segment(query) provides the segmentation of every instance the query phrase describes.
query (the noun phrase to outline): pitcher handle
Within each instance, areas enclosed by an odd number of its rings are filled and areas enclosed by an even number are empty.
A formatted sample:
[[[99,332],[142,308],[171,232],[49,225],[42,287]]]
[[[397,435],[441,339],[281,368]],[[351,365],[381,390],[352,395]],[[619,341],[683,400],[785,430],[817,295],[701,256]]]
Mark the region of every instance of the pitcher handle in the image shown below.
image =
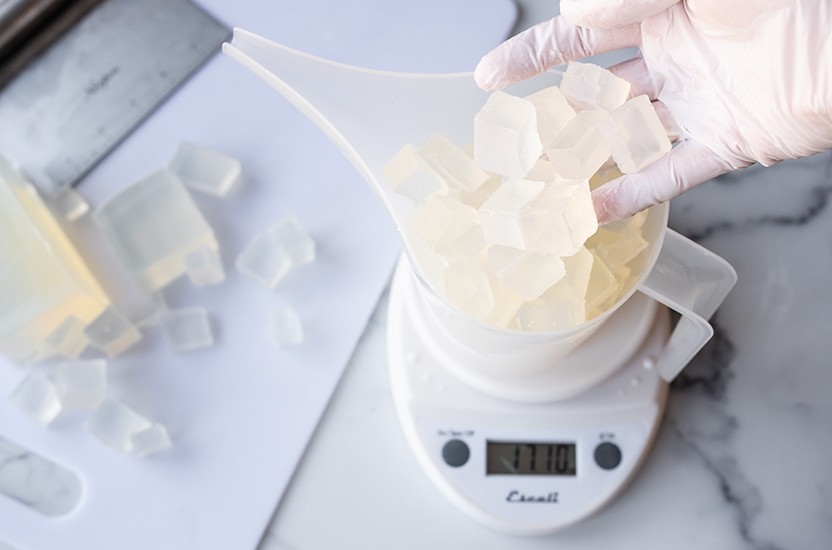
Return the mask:
[[[667,229],[661,251],[653,268],[639,286],[640,291],[681,314],[680,318],[664,348],[657,359],[657,369],[660,376],[668,382],[672,381],[711,338],[714,332],[708,321],[737,281],[737,274],[731,265],[719,256],[672,230]]]

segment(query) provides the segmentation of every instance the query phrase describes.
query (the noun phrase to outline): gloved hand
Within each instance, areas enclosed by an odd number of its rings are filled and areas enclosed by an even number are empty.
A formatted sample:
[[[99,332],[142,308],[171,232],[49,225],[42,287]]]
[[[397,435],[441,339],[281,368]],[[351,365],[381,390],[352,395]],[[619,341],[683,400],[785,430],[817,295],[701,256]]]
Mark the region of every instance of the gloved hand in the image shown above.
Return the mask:
[[[822,0],[562,0],[560,16],[536,26],[508,40],[483,58],[474,73],[478,85],[487,90],[499,89],[571,60],[626,47],[640,46],[640,55],[609,69],[632,84],[632,95],[648,94],[671,137],[683,141],[668,154],[636,174],[625,175],[593,191],[593,200],[600,224],[615,221],[672,198],[709,178],[759,162],[766,167],[784,159],[808,156],[832,147],[832,1]]]

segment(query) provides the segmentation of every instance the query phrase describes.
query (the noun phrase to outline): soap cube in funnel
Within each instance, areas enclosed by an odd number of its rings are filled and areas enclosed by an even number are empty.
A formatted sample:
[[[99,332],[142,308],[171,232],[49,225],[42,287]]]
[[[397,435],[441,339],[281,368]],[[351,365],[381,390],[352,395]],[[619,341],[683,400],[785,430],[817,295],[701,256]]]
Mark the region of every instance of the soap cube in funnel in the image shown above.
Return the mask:
[[[534,104],[530,101],[499,91],[495,91],[474,118],[474,156],[476,165],[484,170],[506,176],[522,178],[528,173],[543,150],[537,130],[537,116]]]
[[[34,371],[30,371],[8,397],[9,402],[35,421],[43,425],[48,425],[61,411],[61,405],[56,387],[44,374]]]
[[[281,346],[289,346],[301,344],[304,339],[302,324],[298,315],[294,309],[288,306],[272,308],[269,312],[272,336],[275,341]]]
[[[616,280],[613,274],[607,267],[595,254],[586,292],[586,312],[589,313],[595,312],[599,305],[616,291]]]
[[[187,142],[182,142],[173,158],[170,162],[168,168],[175,175],[187,186],[192,189],[221,197],[225,196],[241,176],[241,165],[237,159],[202,146]]]
[[[130,322],[127,318],[114,308],[110,306],[86,327],[84,334],[90,344],[111,357],[118,355],[143,338],[140,333]]]
[[[311,263],[316,259],[316,243],[294,215],[290,215],[281,219],[270,227],[269,231],[269,235],[277,245],[286,251],[291,259],[293,267],[300,266]]]
[[[107,379],[107,362],[103,360],[81,360],[63,362],[57,365],[55,373],[55,383],[61,403],[65,409],[93,409],[99,406],[106,397]]]
[[[186,254],[184,258],[186,269],[190,282],[196,286],[202,287],[220,283],[225,280],[225,275],[219,251],[205,244]]]
[[[524,98],[535,105],[536,110],[538,131],[544,151],[571,119],[575,117],[576,113],[558,87],[554,86],[539,91]]]
[[[159,423],[153,423],[152,425],[143,430],[134,433],[131,437],[131,453],[139,457],[144,457],[171,447],[172,445],[171,439],[165,426]]]
[[[98,208],[92,218],[115,250],[119,259],[141,289],[147,292],[152,292],[164,286],[186,271],[184,256],[204,244],[214,249],[219,248],[211,229],[196,206],[187,190],[177,177],[167,170],[160,170],[122,190]]]
[[[273,290],[292,267],[293,262],[287,251],[276,243],[269,234],[257,234],[238,256],[235,263],[237,271],[255,281],[268,290]]]
[[[525,302],[524,298],[507,286],[496,277],[489,277],[494,298],[495,306],[491,313],[484,319],[485,322],[500,327],[507,328],[512,321],[516,319],[517,310]]]
[[[457,240],[473,226],[479,225],[479,217],[476,210],[449,197],[433,196],[422,209],[416,224],[417,232],[431,248],[446,252],[452,250]]]
[[[628,101],[611,113],[609,117],[599,122],[597,126],[598,131],[611,152],[620,171],[626,174],[638,172],[671,150],[671,143],[663,126],[647,95],[641,95]]]
[[[641,252],[647,248],[649,243],[642,237],[640,231],[629,234],[625,234],[609,231],[604,228],[599,228],[596,234],[587,241],[587,245],[602,262],[607,266],[610,271],[614,271],[627,264],[638,256]]]
[[[531,181],[518,178],[508,178],[489,199],[484,202],[478,211],[486,242],[492,245],[505,246],[524,250],[525,246],[519,223],[520,214],[528,203],[543,190],[545,184],[537,181]]]
[[[594,260],[594,256],[586,247],[582,247],[577,253],[571,256],[561,257],[566,270],[565,281],[579,297],[585,298]]]
[[[576,107],[586,110],[591,109],[600,109],[610,112],[619,107],[626,101],[631,89],[630,82],[616,76],[609,71],[599,66],[589,63],[570,61],[561,81],[560,90]]]
[[[444,282],[447,298],[463,311],[478,319],[485,319],[496,306],[487,274],[471,262],[460,258],[449,265],[444,274]]]
[[[394,192],[409,197],[419,204],[427,201],[429,197],[435,193],[446,194],[448,189],[447,184],[441,175],[435,171],[412,144],[407,144],[384,166],[383,173]]]
[[[564,277],[565,270],[563,261],[556,256],[537,254],[499,246],[492,246],[488,253],[497,278],[526,301],[532,301],[538,298],[541,294]]]
[[[162,298],[159,294],[153,294],[134,304],[125,308],[125,315],[133,325],[140,329],[145,329],[159,324],[161,317],[161,313],[167,308]]]
[[[84,425],[85,430],[115,452],[124,453],[132,451],[132,436],[137,433],[151,426],[151,422],[128,406],[108,398],[92,412]]]
[[[585,322],[585,303],[583,299],[576,295],[568,285],[562,283],[553,286],[545,293],[542,304],[518,308],[517,317],[521,330],[528,331],[546,331],[567,329]]]
[[[605,110],[580,111],[556,137],[546,151],[546,155],[553,165],[558,174],[567,179],[587,179],[594,175],[604,164],[610,156],[610,150],[603,140],[597,128],[597,124],[609,116]]]
[[[522,210],[519,217],[519,226],[525,248],[533,252],[558,256],[570,256],[578,252],[588,238],[597,231],[598,225],[587,180],[574,180],[566,182],[547,184]]]
[[[419,152],[437,173],[441,175],[451,188],[474,193],[483,183],[489,179],[489,174],[475,164],[473,160],[441,134],[435,134],[420,146]]]
[[[194,307],[190,308],[172,309],[163,311],[161,315],[161,322],[164,334],[172,351],[178,353],[204,347],[211,346],[214,342],[208,314],[205,308]]]
[[[69,359],[77,359],[88,345],[84,332],[86,325],[75,317],[70,315],[52,332],[46,340],[47,345],[58,354]]]

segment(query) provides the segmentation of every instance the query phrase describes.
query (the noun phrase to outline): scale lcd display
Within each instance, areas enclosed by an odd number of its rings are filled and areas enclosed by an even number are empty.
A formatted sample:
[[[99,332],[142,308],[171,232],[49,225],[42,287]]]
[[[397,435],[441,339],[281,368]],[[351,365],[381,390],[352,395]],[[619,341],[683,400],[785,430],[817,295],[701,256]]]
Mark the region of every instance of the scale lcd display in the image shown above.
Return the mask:
[[[576,476],[576,445],[572,443],[542,443],[520,442],[503,442],[487,441],[486,464],[486,475],[533,475]]]

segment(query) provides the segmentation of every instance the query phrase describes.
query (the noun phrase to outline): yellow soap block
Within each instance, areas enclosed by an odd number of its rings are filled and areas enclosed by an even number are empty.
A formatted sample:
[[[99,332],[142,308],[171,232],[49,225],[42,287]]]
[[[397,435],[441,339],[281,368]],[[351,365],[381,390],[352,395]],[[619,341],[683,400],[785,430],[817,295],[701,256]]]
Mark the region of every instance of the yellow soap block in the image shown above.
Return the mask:
[[[0,272],[0,352],[14,362],[30,363],[52,355],[56,352],[47,342],[56,330],[63,329],[68,318],[74,317],[85,326],[109,306],[110,301],[32,185],[20,176],[5,159],[0,158],[0,257],[2,261]]]

